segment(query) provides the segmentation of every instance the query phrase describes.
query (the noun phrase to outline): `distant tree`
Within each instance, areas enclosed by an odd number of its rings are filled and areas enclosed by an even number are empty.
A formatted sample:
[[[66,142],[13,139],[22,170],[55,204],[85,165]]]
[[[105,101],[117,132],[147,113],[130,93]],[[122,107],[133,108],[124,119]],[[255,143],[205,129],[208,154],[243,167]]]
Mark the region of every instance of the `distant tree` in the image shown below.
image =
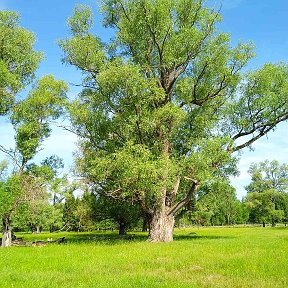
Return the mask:
[[[250,145],[276,127],[278,123],[288,119],[287,93],[288,81],[288,68],[286,64],[267,64],[255,71],[244,74],[240,71],[253,56],[253,45],[241,43],[232,48],[229,35],[218,31],[217,25],[221,18],[219,14],[205,6],[203,0],[159,0],[103,0],[102,5],[104,26],[114,29],[115,36],[110,43],[104,43],[92,33],[93,15],[87,6],[77,7],[68,21],[73,37],[61,41],[60,45],[64,53],[63,62],[73,65],[83,72],[83,90],[70,107],[72,125],[71,129],[81,137],[77,166],[79,173],[100,187],[108,195],[139,203],[144,212],[150,215],[149,240],[153,242],[172,241],[175,217],[190,201],[201,186],[228,171],[233,172],[236,160],[232,154]]]
[[[288,164],[281,164],[276,160],[270,161],[266,160],[259,163],[252,163],[248,171],[251,177],[251,183],[244,188],[249,192],[262,192],[266,190],[273,189],[277,190],[279,192],[288,192]]]
[[[76,212],[78,231],[84,231],[93,230],[95,222],[93,218],[93,198],[94,198],[89,191],[85,191],[81,197],[78,197],[76,203],[77,203]]]
[[[94,213],[93,208],[94,210],[94,196],[90,192],[86,190],[87,187],[81,183],[77,183],[75,182],[69,185],[64,194],[65,196],[63,211],[63,224],[66,230],[73,231],[88,231],[93,229],[95,224]],[[77,195],[78,191],[82,191],[81,195]]]
[[[248,193],[245,200],[245,204],[249,211],[249,221],[253,223],[262,223],[265,228],[266,223],[271,223],[273,227],[278,222],[287,220],[288,180],[288,164],[281,164],[275,160],[271,161],[265,160],[264,162],[256,163],[252,163],[248,171],[251,176],[251,183],[245,187]]]
[[[63,209],[63,223],[66,230],[75,231],[79,230],[78,229],[78,224],[76,210],[77,212],[77,202],[75,196],[73,195],[73,191],[70,192],[72,193],[66,193],[65,201]]]
[[[249,211],[249,221],[253,223],[262,223],[263,227],[265,227],[267,223],[271,223],[274,228],[277,222],[283,221],[287,210],[285,206],[287,206],[287,202],[288,198],[286,193],[280,192],[273,189],[258,193],[256,192],[251,192],[247,194],[247,197],[245,203]]]
[[[228,225],[236,223],[239,217],[237,214],[240,201],[236,197],[236,192],[234,187],[225,179],[218,179],[217,181],[213,181],[205,185],[199,190],[197,202],[195,206],[195,210],[192,215],[198,224],[205,225]]]
[[[137,204],[132,204],[128,202],[124,202],[118,199],[112,199],[104,195],[95,195],[94,198],[94,202],[93,213],[96,221],[111,220],[116,223],[119,231],[119,235],[125,235],[129,229],[136,227],[140,219],[144,216],[140,208]]]
[[[18,227],[28,227],[33,232],[39,233],[43,229],[49,229],[49,227],[53,222],[57,222],[57,214],[54,210],[58,209],[55,202],[51,203],[51,198],[54,200],[55,187],[55,182],[60,183],[62,179],[57,177],[59,168],[63,168],[63,160],[54,155],[47,158],[41,162],[41,165],[35,165],[34,163],[27,165],[25,171],[22,175],[29,176],[29,183],[25,184],[26,193],[29,194],[29,201],[22,201],[13,214],[13,222],[17,221]],[[60,226],[62,226],[61,222]]]
[[[49,228],[50,232],[55,232],[53,231],[59,230],[63,228],[63,213],[65,198],[66,194],[69,189],[70,185],[66,175],[59,177],[57,176],[50,184],[49,188],[51,195],[50,204],[51,202],[52,209],[49,220],[50,220]]]
[[[249,220],[249,210],[248,210],[244,200],[243,198],[242,201],[236,201],[235,206],[235,223],[238,224],[246,224]]]

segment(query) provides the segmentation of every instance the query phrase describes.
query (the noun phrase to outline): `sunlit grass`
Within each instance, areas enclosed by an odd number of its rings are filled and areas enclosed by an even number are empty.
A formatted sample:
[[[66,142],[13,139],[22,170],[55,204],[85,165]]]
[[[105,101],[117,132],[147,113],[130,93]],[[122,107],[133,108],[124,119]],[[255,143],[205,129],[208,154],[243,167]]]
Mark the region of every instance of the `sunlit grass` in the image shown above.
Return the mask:
[[[24,234],[24,239],[28,241],[39,240],[46,240],[51,237],[55,239],[64,235],[67,239],[67,244],[61,245],[53,244],[43,247],[16,247],[0,249],[2,263],[0,271],[1,287],[136,287],[278,287],[288,287],[288,266],[287,262],[288,252],[288,228],[262,228],[200,228],[175,230],[175,241],[171,243],[152,244],[145,241],[145,234],[138,234],[131,240],[119,239],[116,233],[71,233],[32,235]]]

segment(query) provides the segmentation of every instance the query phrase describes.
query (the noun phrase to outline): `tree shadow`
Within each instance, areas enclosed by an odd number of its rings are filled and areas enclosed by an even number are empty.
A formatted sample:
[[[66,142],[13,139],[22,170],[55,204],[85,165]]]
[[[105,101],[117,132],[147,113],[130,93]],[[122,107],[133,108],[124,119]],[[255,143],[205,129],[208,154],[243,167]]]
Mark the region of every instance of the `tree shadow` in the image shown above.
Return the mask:
[[[67,242],[70,243],[77,244],[86,243],[106,245],[113,245],[127,243],[145,242],[148,238],[148,234],[140,233],[132,234],[132,233],[125,235],[119,235],[115,233],[100,233],[98,232],[94,234],[88,233],[82,233],[78,235],[71,235],[72,237],[67,236]],[[208,235],[198,235],[194,232],[187,234],[178,234],[174,235],[174,241],[185,241],[204,240],[204,239],[208,240],[231,239],[235,238],[235,236]]]
[[[174,235],[174,241],[189,241],[206,239],[209,240],[229,239],[231,239],[235,238],[235,236],[211,235],[197,235],[197,233],[196,232],[192,232],[188,234],[178,234]]]
[[[143,242],[147,240],[147,235],[141,234],[136,234],[130,233],[126,235],[118,235],[117,233],[109,232],[104,233],[106,232],[100,233],[102,232],[92,233],[82,233],[84,232],[77,234],[67,234],[66,237],[66,243],[77,244],[89,243],[94,244],[109,245],[113,245],[127,243]]]
[[[105,232],[99,231],[93,232],[66,232],[46,234],[39,234],[33,238],[29,237],[31,239],[23,239],[28,241],[26,243],[33,242],[43,242],[49,245],[55,245],[76,244],[74,245],[81,244],[110,245],[114,245],[145,242],[147,241],[148,237],[147,233],[141,232],[131,232],[126,235],[120,235],[116,232],[109,231]],[[235,236],[209,235],[199,235],[195,232],[189,232],[191,233],[179,234],[174,234],[174,241],[185,241],[206,240],[210,240],[229,239],[235,238]],[[57,242],[57,239],[65,237],[65,241],[61,242],[62,243]],[[51,238],[52,242],[47,242],[47,237]]]

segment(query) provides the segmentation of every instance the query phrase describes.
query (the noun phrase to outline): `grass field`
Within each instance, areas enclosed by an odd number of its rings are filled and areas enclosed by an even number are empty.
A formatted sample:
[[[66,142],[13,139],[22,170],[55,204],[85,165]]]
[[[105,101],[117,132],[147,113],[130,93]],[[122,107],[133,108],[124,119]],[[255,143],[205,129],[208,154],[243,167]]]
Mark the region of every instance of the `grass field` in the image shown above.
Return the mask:
[[[255,288],[272,287],[288,288],[288,227],[270,228],[250,228],[196,228],[176,230],[174,243],[146,243],[144,234],[137,234],[133,240],[120,240],[116,234],[106,233],[71,233],[31,235],[24,234],[25,240],[29,241],[66,236],[68,243],[63,245],[51,244],[45,247],[16,247],[1,249],[0,287],[118,287],[251,287]]]

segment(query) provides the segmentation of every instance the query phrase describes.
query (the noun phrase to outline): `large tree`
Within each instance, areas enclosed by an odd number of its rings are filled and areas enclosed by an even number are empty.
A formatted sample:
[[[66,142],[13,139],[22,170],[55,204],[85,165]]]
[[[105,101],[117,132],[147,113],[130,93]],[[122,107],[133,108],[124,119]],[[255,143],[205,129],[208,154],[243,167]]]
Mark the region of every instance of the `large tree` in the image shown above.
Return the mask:
[[[205,6],[202,0],[104,0],[102,6],[105,27],[114,29],[115,37],[108,43],[103,43],[92,31],[93,17],[89,7],[78,6],[69,20],[72,36],[59,42],[64,52],[63,62],[76,66],[83,74],[83,89],[78,98],[69,106],[73,129],[81,138],[77,166],[81,175],[86,177],[108,196],[138,202],[149,218],[149,241],[173,241],[174,217],[191,199],[197,191],[207,180],[234,172],[235,158],[234,153],[248,146],[274,128],[280,122],[288,119],[288,68],[286,64],[268,64],[254,72],[243,74],[241,70],[253,55],[253,45],[240,43],[233,48],[228,34],[219,32],[216,27],[221,18],[218,13]]]

